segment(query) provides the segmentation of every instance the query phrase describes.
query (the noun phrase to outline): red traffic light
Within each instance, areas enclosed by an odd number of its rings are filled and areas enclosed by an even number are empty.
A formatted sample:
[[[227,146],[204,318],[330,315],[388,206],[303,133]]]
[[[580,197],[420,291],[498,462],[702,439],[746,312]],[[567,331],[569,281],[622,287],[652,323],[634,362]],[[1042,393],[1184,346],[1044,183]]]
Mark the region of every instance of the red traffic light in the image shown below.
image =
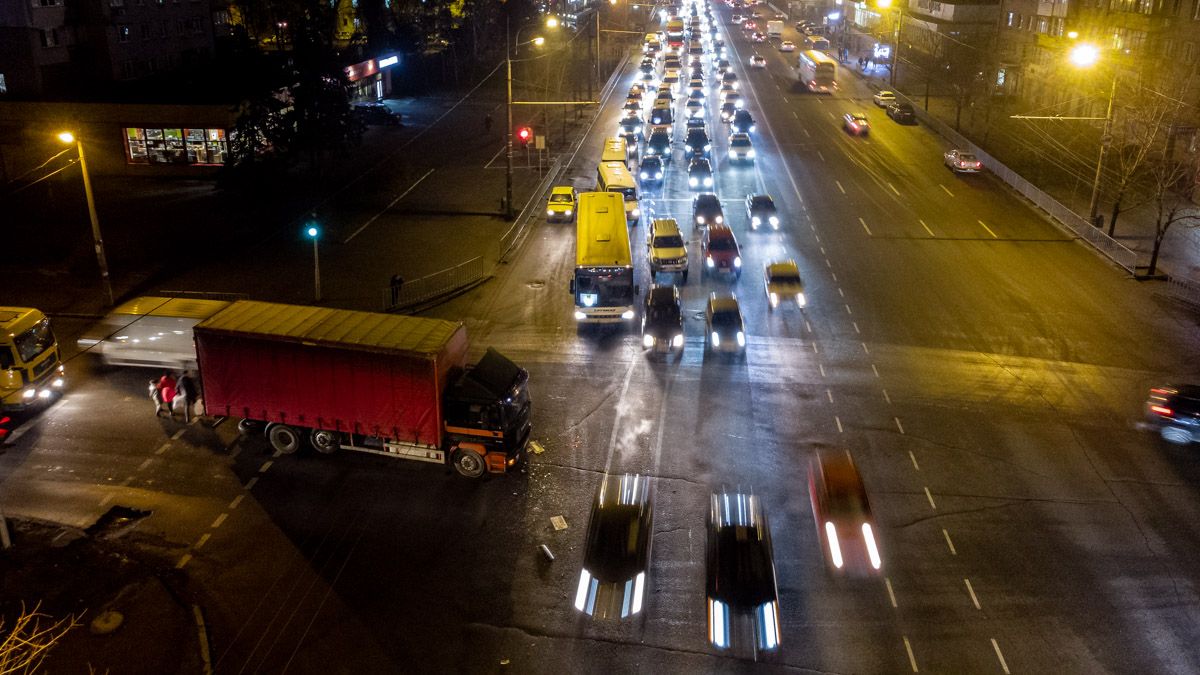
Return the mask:
[[[519,140],[523,145],[528,143],[532,137],[532,129],[529,127],[520,127],[517,131],[517,136]]]

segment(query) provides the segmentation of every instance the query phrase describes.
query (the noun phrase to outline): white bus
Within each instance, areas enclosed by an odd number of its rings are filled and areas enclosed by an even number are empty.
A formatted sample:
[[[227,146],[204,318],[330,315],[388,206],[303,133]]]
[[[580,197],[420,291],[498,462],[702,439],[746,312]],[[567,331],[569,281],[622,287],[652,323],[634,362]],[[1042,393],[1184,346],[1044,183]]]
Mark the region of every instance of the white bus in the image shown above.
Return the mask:
[[[629,233],[624,217],[623,196],[614,192],[586,192],[579,195],[579,207],[577,219],[576,260],[575,272],[570,285],[575,307],[574,316],[578,324],[591,323],[630,323],[636,315],[635,304],[637,290],[634,284],[634,273]]]
[[[597,174],[596,190],[600,192],[612,192],[621,194],[623,198],[626,220],[629,225],[638,225],[640,218],[640,209],[637,184],[632,172],[628,169],[624,163],[612,161],[603,161],[598,165]]]
[[[837,88],[837,61],[822,52],[814,50],[809,50],[801,53],[798,58],[798,73],[800,82],[812,92],[831,93]]]

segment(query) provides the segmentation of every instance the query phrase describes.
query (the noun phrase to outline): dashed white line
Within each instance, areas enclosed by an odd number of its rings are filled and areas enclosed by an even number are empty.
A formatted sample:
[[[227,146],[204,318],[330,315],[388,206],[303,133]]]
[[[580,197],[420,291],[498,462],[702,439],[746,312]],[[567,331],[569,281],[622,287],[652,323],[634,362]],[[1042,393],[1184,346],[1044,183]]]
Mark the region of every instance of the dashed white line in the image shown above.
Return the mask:
[[[859,221],[863,228],[869,236],[873,236],[871,231],[867,225],[862,217],[859,217]]]
[[[244,498],[245,494],[239,494],[232,500],[228,506],[228,510],[236,510]]]
[[[839,433],[844,433],[844,429],[839,417],[835,415],[835,420],[837,428]]]
[[[781,97],[784,103],[787,104],[788,102],[788,100],[785,95],[784,97]]]
[[[155,450],[154,454],[159,455],[163,454],[170,446],[170,442],[165,442]]]
[[[876,378],[879,378],[880,376],[879,372],[875,364],[872,364],[871,366],[874,374]]]
[[[889,182],[887,183],[890,189],[898,196],[901,194],[899,191],[892,183]]]
[[[835,183],[842,194],[846,194],[845,188],[841,185],[840,181],[835,180]]]
[[[943,185],[939,183],[939,187],[944,191],[951,197],[953,197],[954,196],[952,192],[947,188]]]
[[[992,236],[995,238],[998,238],[998,235],[989,228],[982,220],[978,220],[977,222]]]
[[[814,331],[813,330],[810,321],[806,319],[805,321],[806,331],[810,333]],[[814,354],[817,351],[817,347],[816,343],[813,343]]]
[[[831,271],[832,280],[836,283],[837,281],[836,273],[832,273]]]
[[[865,342],[861,342],[861,344],[863,348],[865,354],[869,355],[870,353],[868,346]]]
[[[151,463],[153,461],[152,458],[147,458],[138,466],[137,470],[140,471],[145,470]]]
[[[179,560],[176,565],[174,569],[182,569],[193,557],[189,554],[185,553]]]
[[[221,513],[214,521],[210,527],[210,529],[215,529],[219,528],[228,517],[228,513]]]
[[[882,392],[885,400],[890,406],[891,402],[890,397],[886,389],[883,389]]]
[[[825,260],[826,267],[831,269],[832,267],[831,263],[827,257]]]
[[[799,119],[798,114],[794,111],[792,111],[792,114],[795,119]],[[809,131],[808,133],[807,129],[802,129],[806,135],[806,136],[810,136]]]
[[[848,315],[852,315],[852,311],[848,303],[845,303],[844,306],[846,310]]]
[[[902,636],[904,644],[908,657],[912,671],[915,673],[919,671],[911,645],[907,636]]]
[[[186,430],[187,429],[179,429],[176,433],[171,436],[171,440],[177,440],[182,437],[182,436]]]
[[[891,604],[893,608],[898,608],[898,606],[894,592],[889,578],[885,577],[885,584]]]
[[[826,393],[827,393],[827,397],[830,403],[834,402],[831,390],[827,388]]]
[[[845,297],[843,289],[840,287],[838,288],[839,296],[843,298]]]
[[[936,237],[936,235],[928,226],[924,221],[919,219],[919,221],[922,226],[928,233],[932,237]]]
[[[977,610],[981,610],[981,606],[970,582],[968,578],[964,578],[964,582],[969,594],[973,604]]]
[[[947,530],[943,527],[942,531],[950,552],[953,555],[957,555],[955,547]]]
[[[857,334],[861,334],[861,330],[856,321],[855,320],[852,324],[856,333]]]
[[[199,539],[193,548],[198,549],[202,548],[209,540],[211,537],[211,533],[204,533]]]
[[[995,638],[991,638],[991,642],[999,661],[1005,675],[1010,675],[1010,671],[1005,659]]]
[[[821,251],[822,255],[827,255],[827,254],[824,247],[823,246],[819,246],[819,250]]]
[[[269,460],[264,462],[260,468],[259,467],[258,473],[265,473],[273,464],[273,460]]]
[[[826,375],[823,365],[824,364],[818,364],[820,373],[822,377],[825,377]]]
[[[919,465],[914,453],[910,449],[908,452],[911,461],[916,471],[920,471]]]
[[[250,491],[254,487],[258,480],[258,476],[255,476],[248,481],[243,490]]]
[[[931,493],[928,487],[924,487],[924,491],[930,504],[932,509],[936,510],[937,508]]]
[[[822,153],[818,149],[817,153],[821,161],[826,161]]]
[[[905,435],[905,431],[903,427],[901,422],[898,417],[894,417],[895,423],[901,435]]]
[[[113,499],[114,495],[113,493],[109,493],[99,501],[99,506],[103,507]]]

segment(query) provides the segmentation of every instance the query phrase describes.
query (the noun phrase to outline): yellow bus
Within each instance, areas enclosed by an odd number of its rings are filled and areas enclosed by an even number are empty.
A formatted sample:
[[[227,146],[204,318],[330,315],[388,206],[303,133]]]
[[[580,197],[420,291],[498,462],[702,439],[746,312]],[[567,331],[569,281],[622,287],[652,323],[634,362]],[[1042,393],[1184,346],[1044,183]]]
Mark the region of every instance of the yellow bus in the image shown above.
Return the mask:
[[[619,162],[628,168],[629,151],[626,140],[623,137],[605,138],[604,145],[601,157],[601,162]]]
[[[65,388],[65,372],[61,361],[58,344],[47,317],[38,309],[22,307],[0,307],[0,409],[13,411],[22,410],[46,403]]]
[[[624,164],[616,162],[601,162],[598,167],[597,174],[596,190],[600,192],[610,192],[619,193],[623,196],[626,221],[629,225],[637,225],[640,219],[640,208],[638,197],[637,183],[632,173]]]
[[[579,207],[577,216],[576,259],[575,272],[570,284],[575,306],[574,317],[578,323],[628,323],[634,319],[637,290],[634,284],[634,270],[628,229],[625,222],[622,196],[614,192],[586,192],[579,195]]]

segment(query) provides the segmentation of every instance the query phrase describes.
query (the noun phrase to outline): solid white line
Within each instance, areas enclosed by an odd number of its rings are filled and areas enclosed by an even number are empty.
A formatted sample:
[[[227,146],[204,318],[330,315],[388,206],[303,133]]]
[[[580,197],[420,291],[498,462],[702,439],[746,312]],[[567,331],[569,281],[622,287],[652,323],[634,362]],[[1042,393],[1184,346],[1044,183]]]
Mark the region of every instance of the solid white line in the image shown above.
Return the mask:
[[[914,453],[911,450],[907,452],[910,456],[911,461],[914,467],[917,471],[921,471],[919,465]]]
[[[943,185],[939,183],[939,187],[944,191],[951,197],[953,197],[954,196],[952,192],[947,188]]]
[[[184,429],[179,429],[176,433],[171,436],[171,440],[178,440],[183,435],[186,430]]]
[[[890,189],[898,196],[901,194],[895,187],[894,185],[889,182],[887,183]]]
[[[955,547],[947,530],[943,528],[942,531],[949,549],[952,555],[957,555]]]
[[[239,494],[233,499],[227,508],[230,510],[236,510],[244,498],[245,494]]]
[[[846,192],[842,185],[841,185],[840,181],[835,180],[835,183],[842,194],[846,194]]]
[[[210,527],[210,529],[214,529],[219,528],[228,517],[228,513],[221,513],[215,520]]]
[[[170,442],[165,442],[158,448],[156,450],[153,454],[159,455],[163,454],[170,446]]]
[[[840,417],[836,416],[835,415],[835,420],[839,433],[844,433],[844,429],[840,420]]]
[[[827,393],[827,397],[830,403],[834,402],[831,390],[827,388],[826,393]]]
[[[936,235],[928,226],[924,221],[919,219],[920,224],[922,225],[924,229],[928,232],[930,236],[935,237],[936,237]]]
[[[885,584],[891,604],[893,608],[898,608],[898,606],[893,589],[889,578],[885,577]]]
[[[979,224],[990,234],[995,238],[998,238],[998,235],[991,230],[982,220],[978,220]]]
[[[903,636],[904,645],[909,659],[911,668],[913,673],[919,672],[918,668],[912,648],[907,636]]]
[[[258,473],[265,473],[273,464],[273,460],[268,460],[262,465],[258,471]]]
[[[258,480],[258,476],[254,476],[256,477],[251,478],[244,487],[245,490],[248,491],[254,487]]]
[[[211,537],[211,533],[206,533],[202,535],[194,546],[195,550],[201,548],[208,542]]]
[[[931,493],[928,487],[924,487],[925,492],[932,509],[936,510],[937,508]]]
[[[1005,659],[995,638],[991,638],[991,643],[999,660],[1001,666],[1005,675],[1010,675],[1010,671],[1005,660]]]
[[[905,432],[901,422],[898,417],[894,417],[894,419],[895,423],[899,430],[900,434],[905,435]]]
[[[968,578],[964,578],[964,582],[972,601],[974,605],[977,610],[981,610],[981,606],[970,582]]]
[[[369,219],[341,243],[345,244],[348,243],[369,226],[384,213],[389,210],[427,177],[433,173],[435,169],[430,169],[428,171],[385,207]]]
[[[179,560],[176,565],[174,569],[181,569],[186,566],[188,562],[192,559],[191,555],[185,553]]]
[[[872,236],[872,233],[862,217],[859,217],[859,220],[862,225],[862,226],[868,235],[868,236]]]
[[[882,391],[884,399],[889,405],[892,403],[886,389],[883,389]]]

